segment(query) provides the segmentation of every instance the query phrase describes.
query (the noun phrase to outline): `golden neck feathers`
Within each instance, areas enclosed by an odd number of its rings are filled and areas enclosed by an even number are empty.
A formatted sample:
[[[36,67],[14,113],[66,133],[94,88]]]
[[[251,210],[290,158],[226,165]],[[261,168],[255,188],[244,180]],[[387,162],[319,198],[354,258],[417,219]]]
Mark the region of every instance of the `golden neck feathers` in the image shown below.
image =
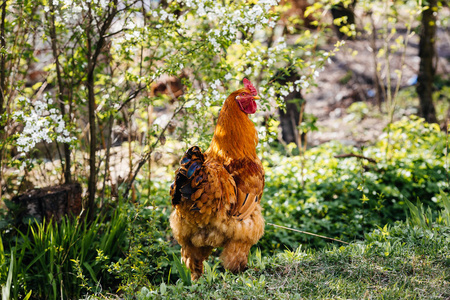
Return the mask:
[[[205,153],[209,157],[213,157],[224,162],[229,159],[236,159],[247,158],[256,159],[256,147],[258,143],[258,137],[257,132],[253,123],[249,118],[248,115],[241,110],[235,98],[243,90],[239,90],[232,93],[226,100],[220,112],[218,122],[216,126],[213,138],[210,146]]]

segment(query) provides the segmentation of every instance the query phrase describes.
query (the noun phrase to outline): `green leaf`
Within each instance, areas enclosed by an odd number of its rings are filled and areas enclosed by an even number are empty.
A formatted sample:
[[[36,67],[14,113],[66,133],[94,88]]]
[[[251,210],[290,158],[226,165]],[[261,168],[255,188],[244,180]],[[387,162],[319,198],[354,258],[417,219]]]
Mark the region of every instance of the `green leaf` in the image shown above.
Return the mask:
[[[11,251],[11,258],[10,265],[7,278],[6,283],[5,285],[2,285],[2,300],[8,300],[10,299],[10,295],[12,279],[13,274],[14,262],[14,255],[12,249]]]
[[[24,300],[26,300],[30,299],[31,295],[32,295],[32,291],[31,289],[25,297]]]
[[[83,265],[87,269],[95,283],[99,282],[98,281],[96,275],[94,271],[88,262],[84,262]]]
[[[182,263],[180,259],[174,254],[173,255],[173,262],[174,262],[179,274],[182,281],[185,285],[190,286],[192,285],[191,278],[190,270],[186,267],[184,263]]]

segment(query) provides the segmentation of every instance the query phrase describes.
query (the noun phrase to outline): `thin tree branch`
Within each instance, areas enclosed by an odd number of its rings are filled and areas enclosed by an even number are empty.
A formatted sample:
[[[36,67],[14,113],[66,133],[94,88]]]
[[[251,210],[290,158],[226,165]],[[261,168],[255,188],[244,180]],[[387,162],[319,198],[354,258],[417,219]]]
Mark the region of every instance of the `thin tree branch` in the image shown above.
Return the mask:
[[[106,39],[116,35],[129,29],[126,28],[123,28],[115,32],[105,35],[104,38]]]
[[[138,86],[137,90],[133,92],[129,95],[128,99],[123,102],[117,110],[117,112],[121,111],[125,105],[126,105],[138,96],[139,93],[147,87],[145,86]]]
[[[66,118],[66,112],[64,100],[64,86],[61,71],[61,67],[57,45],[57,38],[55,22],[55,8],[53,4],[51,4],[50,23],[50,33],[52,50],[53,56],[55,60],[55,65],[57,77],[58,89],[58,94],[59,104],[62,116]],[[64,177],[64,183],[67,184],[71,182],[71,175],[70,166],[71,168],[70,146],[68,142],[63,143],[64,155],[64,164],[61,154],[58,143],[57,144],[58,153],[60,157],[61,165],[63,171]]]
[[[344,154],[336,155],[333,157],[338,158],[343,158],[354,157],[367,160],[368,161],[375,164],[377,163],[377,161],[371,158],[356,154],[352,153],[348,153],[350,154]]]

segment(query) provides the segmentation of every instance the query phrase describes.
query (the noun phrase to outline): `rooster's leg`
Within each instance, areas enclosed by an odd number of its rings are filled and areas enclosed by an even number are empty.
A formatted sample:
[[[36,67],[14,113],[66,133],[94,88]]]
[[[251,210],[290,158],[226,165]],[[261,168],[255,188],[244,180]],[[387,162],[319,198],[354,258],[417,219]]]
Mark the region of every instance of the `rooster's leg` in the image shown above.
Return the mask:
[[[239,241],[229,241],[224,247],[223,251],[220,257],[223,262],[224,267],[234,273],[243,271],[247,268],[248,256],[249,251],[252,245],[247,242]]]
[[[213,249],[212,247],[196,247],[191,244],[187,245],[183,245],[181,252],[182,258],[184,262],[191,272],[191,280],[197,280],[203,273],[203,261],[206,260],[211,253]]]

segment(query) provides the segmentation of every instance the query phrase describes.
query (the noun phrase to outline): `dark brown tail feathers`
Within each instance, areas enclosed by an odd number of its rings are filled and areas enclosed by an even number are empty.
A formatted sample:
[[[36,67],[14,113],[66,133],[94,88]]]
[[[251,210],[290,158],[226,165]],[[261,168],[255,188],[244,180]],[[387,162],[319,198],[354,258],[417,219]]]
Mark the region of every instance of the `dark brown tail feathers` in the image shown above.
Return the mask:
[[[204,156],[201,150],[198,146],[194,146],[187,150],[185,154],[182,158],[180,162],[180,168],[176,171],[176,175],[175,182],[171,185],[170,192],[172,199],[172,205],[177,205],[184,199],[190,199],[191,195],[197,189],[195,189],[202,180],[203,179],[199,172],[203,165],[204,160]]]

